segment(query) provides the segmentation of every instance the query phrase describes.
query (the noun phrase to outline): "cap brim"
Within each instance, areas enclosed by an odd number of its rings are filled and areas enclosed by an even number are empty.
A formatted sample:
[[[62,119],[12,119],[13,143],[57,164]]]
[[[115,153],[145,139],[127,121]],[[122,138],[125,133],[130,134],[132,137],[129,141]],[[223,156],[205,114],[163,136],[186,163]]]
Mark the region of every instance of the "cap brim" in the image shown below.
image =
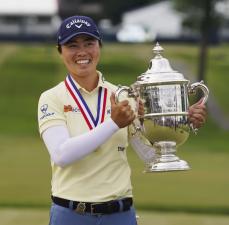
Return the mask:
[[[61,45],[62,45],[66,43],[71,39],[74,37],[79,36],[77,35],[85,34],[92,37],[96,38],[97,40],[101,40],[101,38],[100,37],[95,35],[88,32],[79,32],[75,33],[69,36],[63,40],[57,43]]]

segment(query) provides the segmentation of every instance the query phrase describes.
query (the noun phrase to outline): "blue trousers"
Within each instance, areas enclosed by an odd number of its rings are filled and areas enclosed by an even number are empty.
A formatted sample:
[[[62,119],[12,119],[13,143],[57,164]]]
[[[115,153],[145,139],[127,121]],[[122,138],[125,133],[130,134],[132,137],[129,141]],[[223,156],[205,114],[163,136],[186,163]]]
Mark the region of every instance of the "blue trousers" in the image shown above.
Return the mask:
[[[49,225],[137,225],[136,217],[134,208],[132,206],[130,210],[124,212],[120,212],[106,215],[91,215],[88,213],[82,215],[77,213],[71,209],[66,208],[55,204],[53,203],[51,207],[50,214],[50,221]]]

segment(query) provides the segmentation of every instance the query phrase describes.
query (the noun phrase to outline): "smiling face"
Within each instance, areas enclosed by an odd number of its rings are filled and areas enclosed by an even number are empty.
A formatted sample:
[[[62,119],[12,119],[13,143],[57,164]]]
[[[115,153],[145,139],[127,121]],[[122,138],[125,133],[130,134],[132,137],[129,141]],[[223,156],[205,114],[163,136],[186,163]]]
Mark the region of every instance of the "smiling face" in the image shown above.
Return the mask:
[[[67,69],[76,81],[83,78],[97,79],[97,75],[96,68],[100,58],[100,50],[99,41],[96,39],[90,36],[86,35],[80,35],[73,38],[68,42],[65,44],[61,46],[61,53],[63,61]]]

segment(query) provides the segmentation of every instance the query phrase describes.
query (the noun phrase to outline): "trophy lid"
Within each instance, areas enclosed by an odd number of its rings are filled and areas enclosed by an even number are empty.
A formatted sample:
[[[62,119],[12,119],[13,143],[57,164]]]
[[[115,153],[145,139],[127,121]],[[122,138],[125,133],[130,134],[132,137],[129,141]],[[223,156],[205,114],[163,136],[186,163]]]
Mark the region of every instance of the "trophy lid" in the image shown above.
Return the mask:
[[[158,42],[157,42],[155,48],[154,46],[153,51],[155,54],[155,58],[151,59],[148,70],[137,78],[137,82],[141,84],[160,83],[162,83],[167,82],[165,83],[173,82],[171,83],[178,82],[188,82],[188,80],[184,79],[184,76],[180,73],[172,69],[169,62],[166,58],[162,57],[161,53],[162,53],[164,49],[160,46]]]

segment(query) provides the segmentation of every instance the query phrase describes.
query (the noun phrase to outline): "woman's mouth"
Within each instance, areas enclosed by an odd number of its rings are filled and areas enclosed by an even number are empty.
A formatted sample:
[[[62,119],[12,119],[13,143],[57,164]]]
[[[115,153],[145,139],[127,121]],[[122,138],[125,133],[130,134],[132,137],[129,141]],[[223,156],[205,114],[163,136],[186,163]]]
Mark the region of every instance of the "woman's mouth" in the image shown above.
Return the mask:
[[[79,64],[89,64],[90,60],[89,59],[85,59],[83,60],[77,60],[76,63]]]

